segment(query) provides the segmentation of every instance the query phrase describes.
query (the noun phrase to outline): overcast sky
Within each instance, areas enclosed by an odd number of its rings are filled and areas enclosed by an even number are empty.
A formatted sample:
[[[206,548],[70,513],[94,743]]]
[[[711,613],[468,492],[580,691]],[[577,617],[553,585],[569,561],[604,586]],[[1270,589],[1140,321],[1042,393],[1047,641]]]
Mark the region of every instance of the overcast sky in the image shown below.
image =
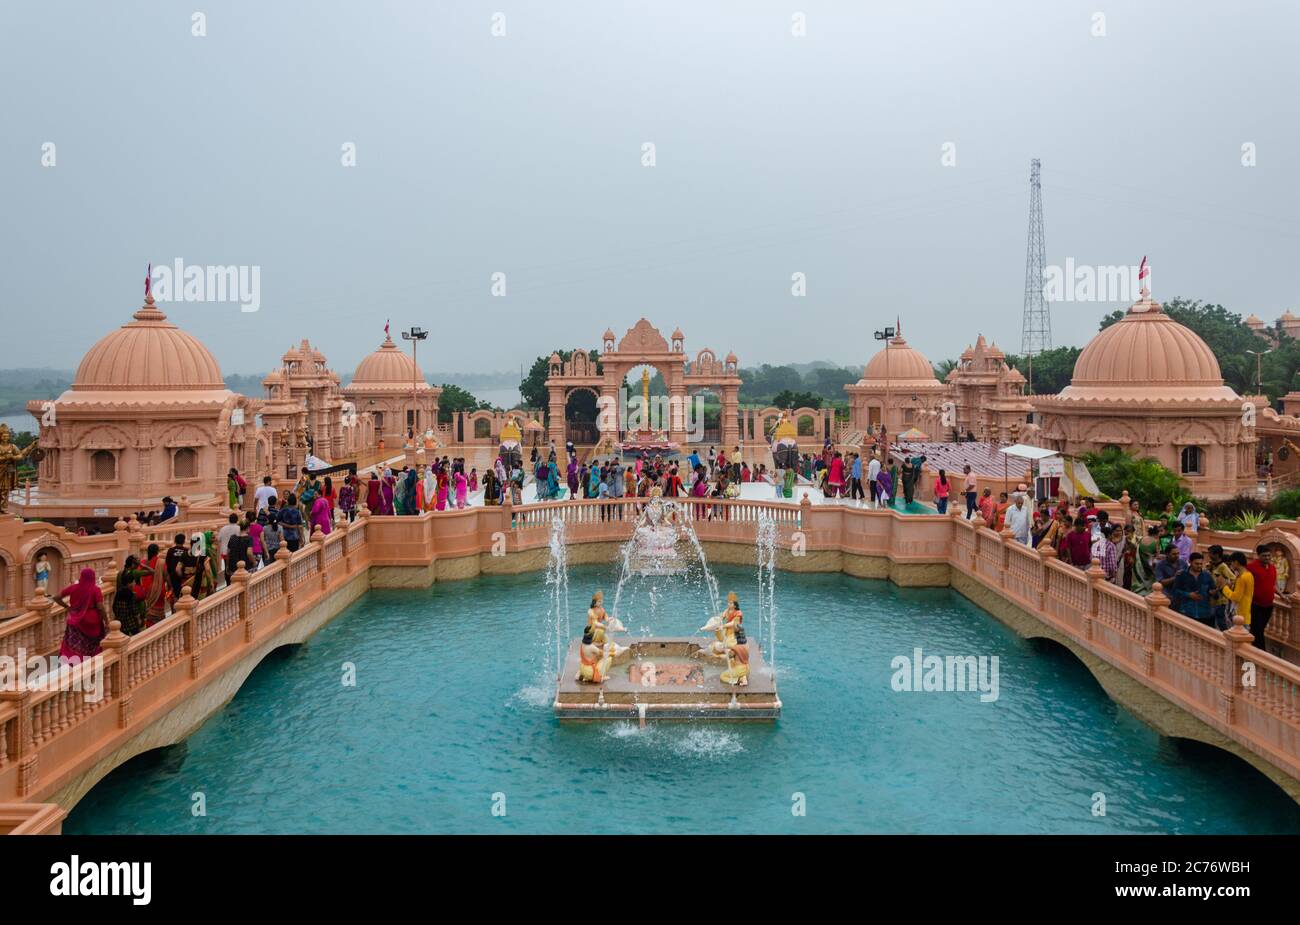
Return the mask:
[[[77,2],[9,0],[0,6],[0,205],[0,278],[6,345],[0,365],[74,367],[87,347],[139,307],[146,263],[258,266],[261,310],[245,314],[236,304],[171,303],[168,315],[210,346],[226,373],[263,372],[304,335],[346,372],[381,341],[384,322],[433,330],[420,355],[426,371],[510,371],[557,346],[596,347],[607,324],[620,334],[644,314],[667,333],[680,324],[688,349],[735,350],[743,365],[824,359],[859,366],[877,349],[871,331],[900,316],[906,338],[934,361],[953,356],[981,332],[1013,352],[1020,347],[1030,158],[1041,157],[1048,264],[1128,265],[1150,256],[1156,298],[1197,297],[1269,319],[1294,308],[1300,155],[1298,4],[1283,2],[860,2],[671,0],[566,2]],[[1055,304],[1052,318],[1055,344],[1084,344],[1113,302]],[[794,272],[807,274],[807,296],[790,295]],[[506,297],[491,295],[492,273],[506,273]],[[206,14],[206,36],[194,37],[193,11]],[[806,15],[806,36],[791,35],[795,13]],[[645,142],[655,145],[655,166],[642,166]],[[942,164],[945,143],[955,144],[955,167]],[[1256,167],[1242,166],[1246,143],[1255,146]],[[347,143],[355,145],[356,167],[341,164]],[[505,36],[492,35],[495,12],[504,14]],[[41,165],[51,142],[56,165]]]

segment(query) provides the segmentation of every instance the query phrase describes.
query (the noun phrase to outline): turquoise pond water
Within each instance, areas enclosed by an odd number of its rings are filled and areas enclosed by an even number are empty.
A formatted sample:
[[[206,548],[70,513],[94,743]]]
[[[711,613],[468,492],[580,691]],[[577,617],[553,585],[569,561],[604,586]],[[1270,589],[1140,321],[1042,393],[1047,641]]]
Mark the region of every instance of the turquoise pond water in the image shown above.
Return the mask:
[[[544,665],[555,649],[547,637],[548,591],[542,574],[441,583],[426,590],[374,590],[300,647],[282,649],[262,663],[231,702],[182,745],[140,756],[107,777],[76,806],[64,827],[68,833],[741,833],[1267,833],[1300,831],[1300,808],[1247,764],[1207,746],[1163,739],[1108,699],[1081,663],[1047,642],[1026,642],[949,589],[907,589],[843,576],[777,574],[777,672],[785,713],[776,725],[672,724],[639,729],[632,722],[561,726],[552,716]],[[926,654],[999,656],[999,700],[982,704],[977,693],[895,692],[890,661],[920,646]],[[680,579],[644,579],[624,597],[621,611],[629,629],[670,635],[694,632],[708,608],[702,586]],[[571,620],[580,627],[591,588],[604,587],[612,600],[613,567],[572,569]],[[754,568],[717,568],[721,591],[739,591],[752,637],[758,633]],[[344,662],[356,665],[356,686],[342,685]],[[195,793],[204,794],[207,816],[191,814]],[[1095,793],[1105,794],[1106,815],[1093,816]],[[504,794],[505,816],[493,816],[494,794]],[[792,814],[796,794],[803,794],[806,816]]]

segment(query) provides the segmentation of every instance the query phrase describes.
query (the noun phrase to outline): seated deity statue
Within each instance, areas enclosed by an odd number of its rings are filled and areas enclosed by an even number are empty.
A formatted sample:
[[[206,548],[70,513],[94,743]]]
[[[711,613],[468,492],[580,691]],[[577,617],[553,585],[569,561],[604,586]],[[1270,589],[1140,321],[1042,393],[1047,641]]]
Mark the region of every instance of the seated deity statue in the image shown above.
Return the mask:
[[[726,646],[727,669],[722,672],[720,679],[725,683],[734,685],[747,686],[749,673],[749,653],[746,636],[742,627],[737,626],[734,638],[735,642]]]

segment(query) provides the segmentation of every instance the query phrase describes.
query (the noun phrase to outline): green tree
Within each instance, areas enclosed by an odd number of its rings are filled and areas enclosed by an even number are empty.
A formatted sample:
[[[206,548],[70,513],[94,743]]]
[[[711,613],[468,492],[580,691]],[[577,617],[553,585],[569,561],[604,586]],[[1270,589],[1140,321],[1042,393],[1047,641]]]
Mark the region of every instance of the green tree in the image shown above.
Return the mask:
[[[537,358],[520,384],[519,390],[523,404],[527,407],[541,409],[549,414],[549,399],[545,383],[549,373],[549,355]],[[603,367],[599,359],[599,352],[593,349],[589,351],[589,357],[594,361],[597,373],[603,373]],[[564,362],[572,358],[573,350],[556,351]],[[591,403],[593,411],[590,420],[595,420],[594,413],[595,402],[593,397]],[[585,396],[589,393],[578,393]]]
[[[470,412],[480,410],[493,410],[493,406],[489,403],[478,399],[464,388],[454,384],[445,383],[441,387],[443,391],[439,401],[439,422],[444,423],[450,423],[455,412]]]
[[[783,390],[772,399],[773,408],[792,409],[804,407],[819,409],[822,404],[822,398],[810,392]]]
[[[1071,383],[1075,364],[1081,351],[1078,347],[1066,346],[1046,350],[1033,357],[1032,368],[1032,393],[1041,395],[1056,394]],[[1008,355],[1006,359],[1009,366],[1018,370],[1028,379],[1031,375],[1029,358],[1017,355]]]
[[[1125,490],[1131,498],[1138,500],[1144,513],[1161,511],[1170,500],[1178,506],[1191,497],[1178,475],[1165,467],[1156,459],[1149,457],[1137,458],[1113,447],[1098,453],[1088,453],[1081,456],[1101,492],[1113,499],[1119,499]]]

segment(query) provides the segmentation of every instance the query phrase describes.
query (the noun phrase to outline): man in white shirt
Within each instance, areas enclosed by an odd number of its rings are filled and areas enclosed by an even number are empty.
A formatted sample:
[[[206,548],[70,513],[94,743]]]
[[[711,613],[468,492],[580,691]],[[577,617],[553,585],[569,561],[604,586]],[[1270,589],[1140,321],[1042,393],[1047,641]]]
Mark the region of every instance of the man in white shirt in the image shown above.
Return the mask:
[[[1025,502],[1025,496],[1017,491],[1014,497],[1014,502],[1005,512],[1005,523],[1010,530],[1017,542],[1029,545],[1032,519],[1030,507]]]
[[[875,509],[878,505],[877,492],[877,480],[881,467],[880,459],[873,453],[867,472],[869,496],[871,500],[871,507]]]
[[[218,551],[222,562],[223,574],[226,569],[226,561],[230,539],[240,533],[237,514],[231,513],[228,519],[228,523],[220,528],[217,533]]]
[[[263,511],[267,510],[269,500],[273,498],[278,501],[278,495],[277,491],[273,485],[271,476],[268,475],[263,477],[263,484],[256,489],[255,494],[255,513],[259,513]]]

